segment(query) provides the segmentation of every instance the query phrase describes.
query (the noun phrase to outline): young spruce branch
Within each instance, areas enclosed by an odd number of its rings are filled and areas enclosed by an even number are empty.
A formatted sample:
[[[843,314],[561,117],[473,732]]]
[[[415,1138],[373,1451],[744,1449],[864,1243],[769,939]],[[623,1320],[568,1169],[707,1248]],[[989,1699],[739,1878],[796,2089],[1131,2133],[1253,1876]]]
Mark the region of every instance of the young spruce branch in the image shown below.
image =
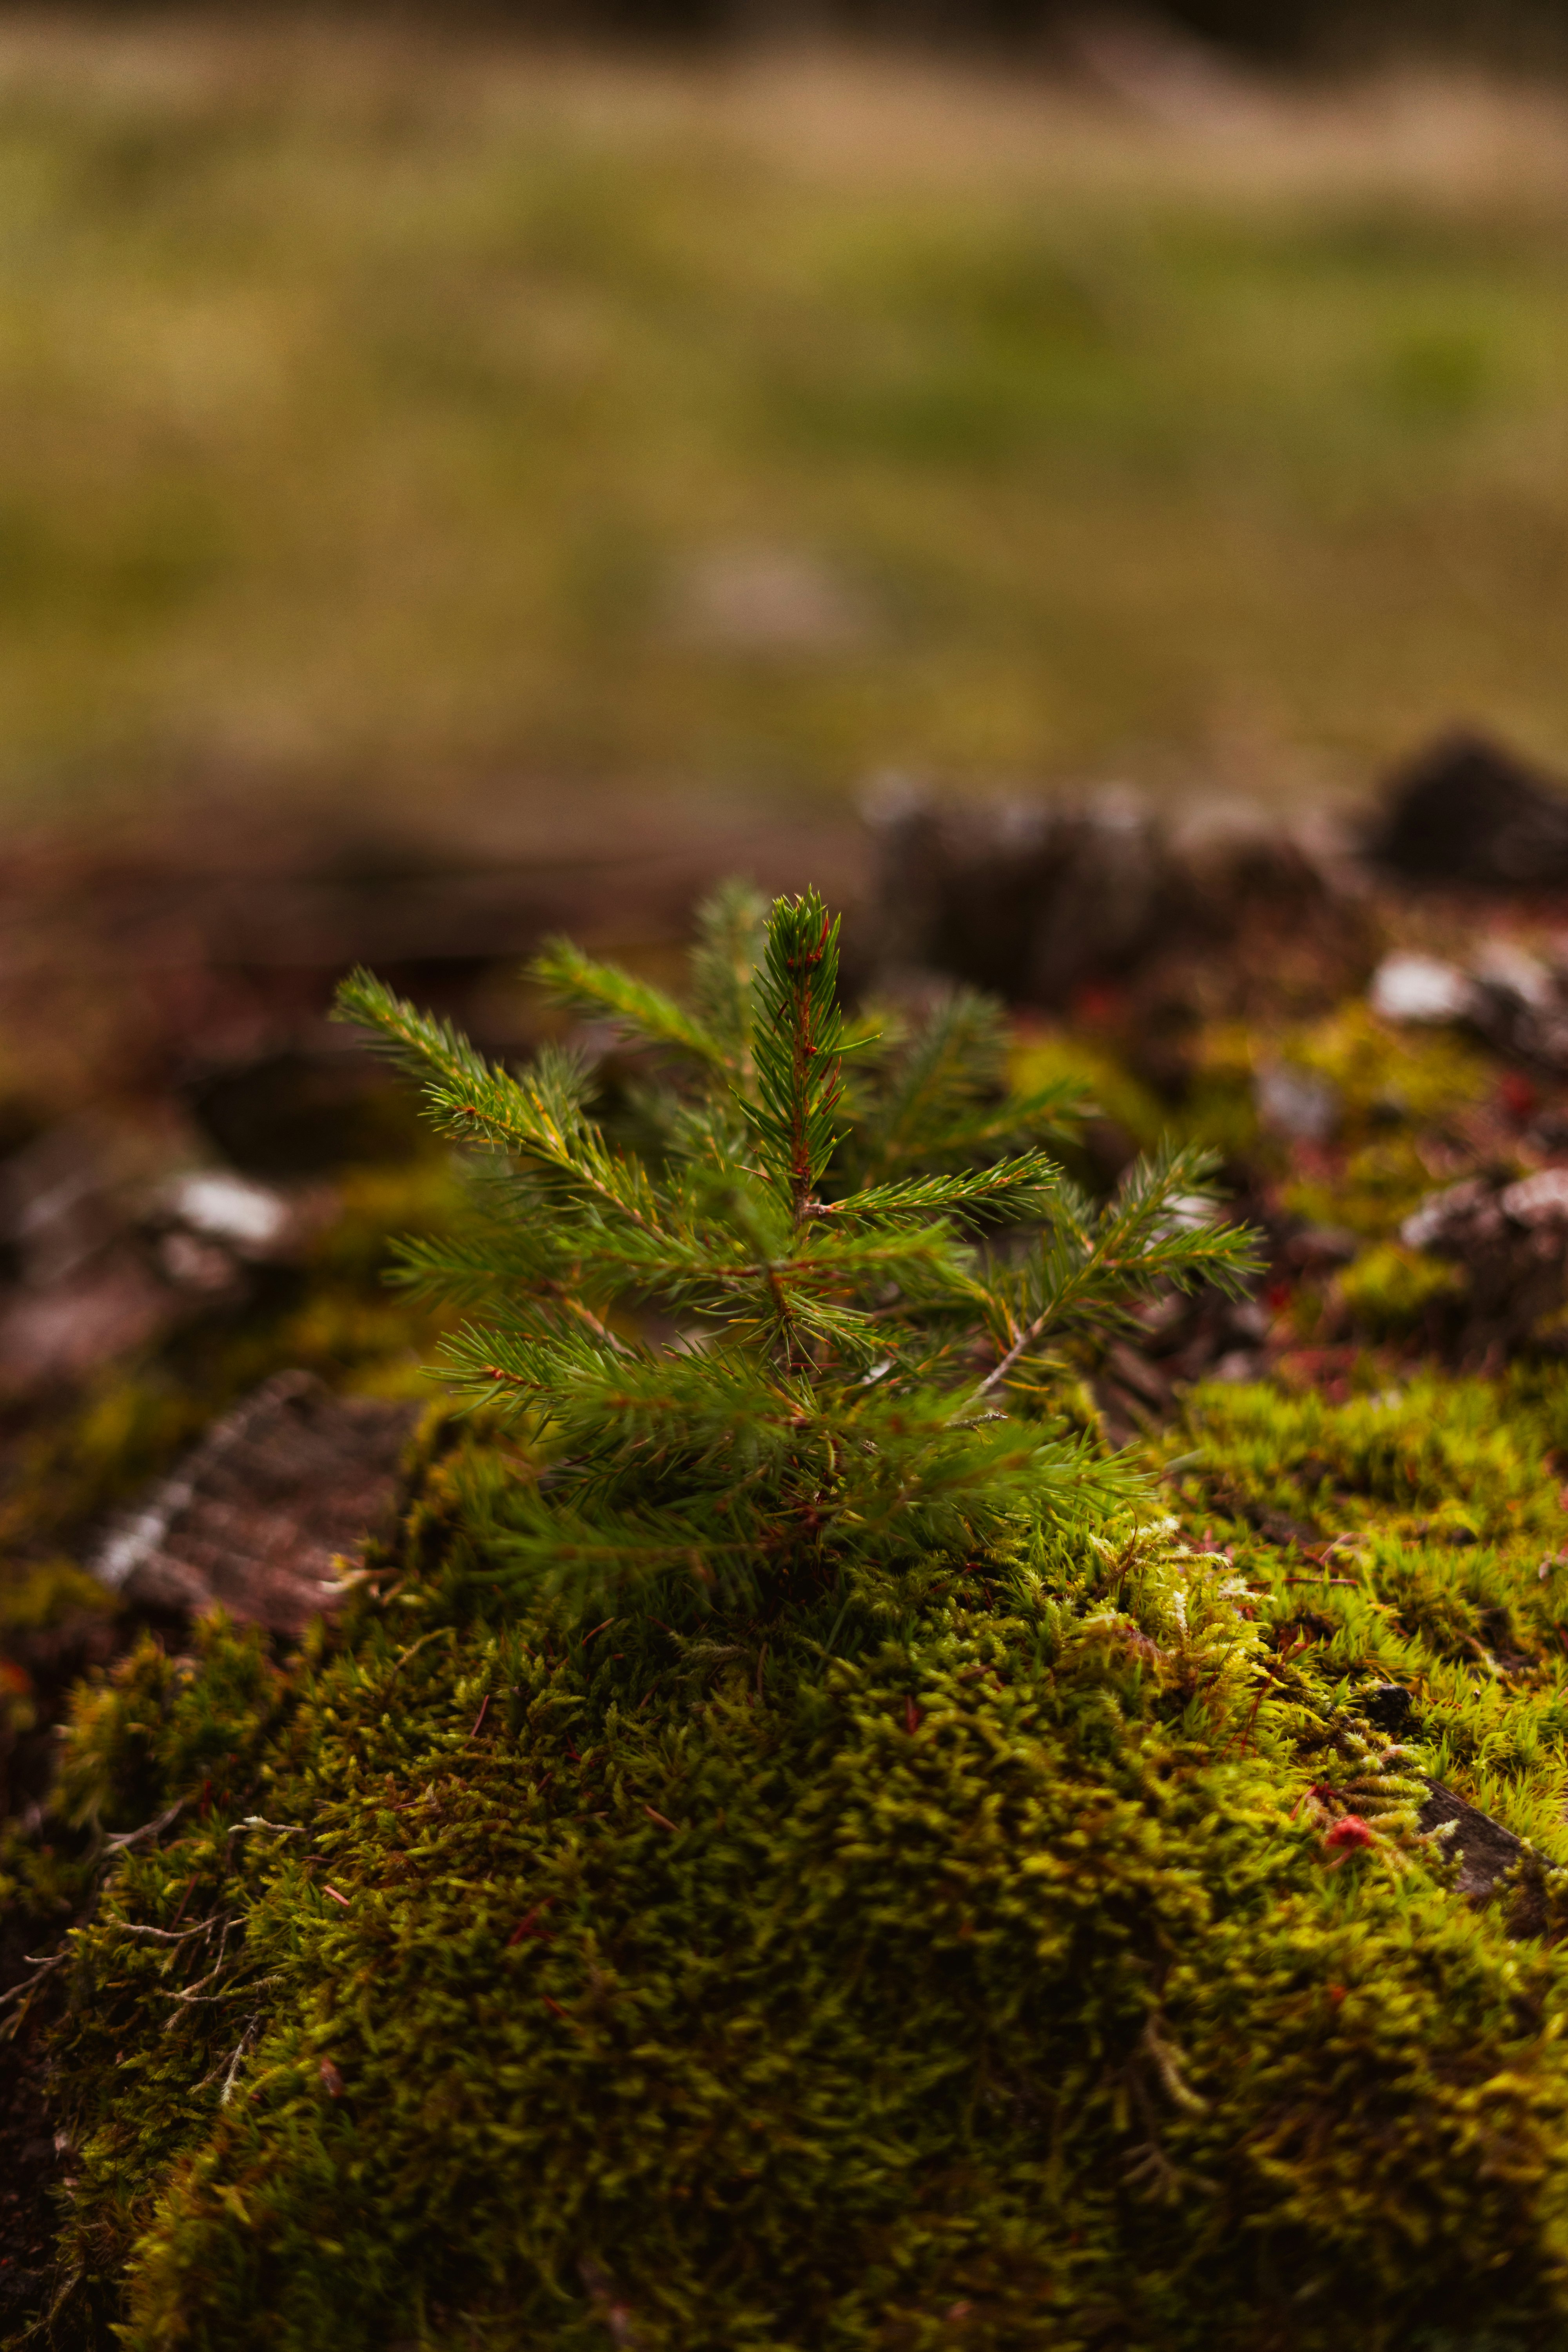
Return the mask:
[[[1042,1518],[1103,1515],[1137,1497],[1136,1471],[1065,1421],[1061,1405],[1075,1374],[1152,1293],[1208,1282],[1236,1294],[1256,1270],[1247,1234],[1217,1222],[1206,1154],[1170,1151],[1139,1165],[1103,1208],[1082,1197],[1049,1153],[1080,1106],[1070,1086],[1019,1096],[1005,1084],[1006,1034],[999,1007],[960,991],[915,1034],[846,1024],[837,1002],[838,927],[814,891],[771,908],[732,884],[703,908],[687,1003],[557,942],[535,969],[558,1001],[610,1025],[647,1055],[635,1145],[612,1127],[590,1062],[552,1048],[514,1075],[359,971],[341,990],[339,1016],[366,1025],[422,1082],[434,1124],[489,1162],[467,1232],[403,1244],[396,1279],[468,1311],[440,1368],[466,1396],[522,1418],[540,1467],[489,1546],[504,1580],[585,1602],[612,1589],[689,1578],[703,1598],[770,1607],[861,1587],[889,1594],[915,1561],[1005,1551]]]

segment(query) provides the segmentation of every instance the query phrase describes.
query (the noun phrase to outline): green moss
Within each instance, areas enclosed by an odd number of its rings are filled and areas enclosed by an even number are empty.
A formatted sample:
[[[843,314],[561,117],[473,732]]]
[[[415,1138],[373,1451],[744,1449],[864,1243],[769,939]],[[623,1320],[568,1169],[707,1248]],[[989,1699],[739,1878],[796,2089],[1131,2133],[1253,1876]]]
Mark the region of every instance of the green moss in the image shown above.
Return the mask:
[[[1261,1139],[1256,1098],[1256,1044],[1252,1033],[1240,1023],[1222,1022],[1205,1025],[1192,1045],[1190,1074],[1183,1099],[1174,1115],[1176,1128],[1184,1139],[1204,1143],[1222,1152],[1229,1164],[1245,1163],[1258,1157]]]
[[[1285,1058],[1331,1083],[1342,1112],[1331,1165],[1310,1171],[1296,1166],[1282,1190],[1282,1205],[1309,1223],[1337,1225],[1373,1238],[1390,1238],[1411,1210],[1444,1180],[1444,1151],[1451,1152],[1456,1122],[1490,1092],[1492,1077],[1483,1055],[1446,1032],[1414,1034],[1381,1022],[1363,1003],[1342,1006],[1321,1022],[1292,1034],[1281,1048]]]
[[[101,1684],[78,1696],[57,1790],[57,1808],[66,1820],[123,1832],[178,1801],[198,1801],[204,1811],[226,1805],[234,1789],[249,1783],[257,1747],[280,1698],[281,1676],[268,1659],[265,1635],[257,1628],[233,1629],[218,1619],[204,1619],[194,1626],[190,1654],[171,1658],[156,1637],[145,1635]]]
[[[9,1549],[33,1552],[61,1540],[105,1510],[124,1503],[150,1476],[161,1471],[201,1429],[211,1410],[210,1402],[184,1390],[159,1364],[111,1371],[37,1429],[23,1448],[0,1517],[0,1538]]]
[[[1331,1082],[1341,1094],[1352,1129],[1363,1132],[1369,1124],[1400,1121],[1426,1127],[1451,1118],[1463,1106],[1484,1098],[1491,1085],[1485,1057],[1448,1030],[1414,1031],[1381,1021],[1363,1002],[1352,1001],[1290,1037],[1290,1057]]]
[[[1338,1279],[1339,1297],[1358,1328],[1381,1339],[1404,1336],[1419,1330],[1432,1308],[1463,1295],[1465,1285],[1462,1270],[1394,1243],[1383,1243],[1363,1251]]]
[[[1186,1046],[1187,1076],[1179,1104],[1157,1105],[1104,1053],[1081,1057],[1075,1041],[1060,1049],[1061,1067],[1081,1071],[1107,1103],[1125,1097],[1152,1125],[1220,1151],[1229,1166],[1277,1189],[1279,1208],[1308,1223],[1346,1228],[1377,1241],[1393,1237],[1405,1216],[1445,1178],[1469,1114],[1491,1094],[1495,1076],[1483,1055],[1447,1032],[1403,1031],[1379,1020],[1363,1003],[1352,1002],[1314,1022],[1274,1028],[1236,1021],[1212,1021],[1197,1028]],[[1335,1115],[1332,1133],[1301,1146],[1259,1119],[1259,1074],[1280,1066],[1328,1082]]]
[[[61,1557],[29,1566],[0,1583],[0,1645],[6,1638],[40,1632],[54,1624],[71,1611],[102,1615],[113,1605],[103,1586],[73,1561]]]
[[[1442,1684],[1436,1653],[1458,1633],[1384,1597],[1414,1554],[1390,1538],[1353,1610],[1306,1671],[1278,1644],[1289,1588],[1265,1589],[1260,1559],[1196,1559],[1157,1531],[1120,1546],[1040,1535],[1011,1561],[928,1563],[900,1621],[826,1607],[770,1626],[705,1618],[679,1591],[607,1625],[494,1612],[480,1576],[516,1487],[515,1467],[481,1433],[451,1450],[432,1452],[377,1598],[282,1677],[249,1637],[213,1624],[185,1661],[143,1647],[76,1710],[61,1796],[127,1828],[186,1799],[171,1832],[124,1851],[77,1949],[56,2063],[76,2176],[60,2273],[124,2310],[130,2347],[600,2346],[616,2319],[644,2347],[1258,2346],[1537,2345],[1567,2319],[1568,2066],[1556,2036],[1568,1948],[1524,1948],[1454,1897],[1412,1841],[1409,1765],[1356,1731],[1344,1695],[1371,1668],[1433,1654],[1423,1704],[1480,1733],[1482,1714]],[[1458,1612],[1509,1598],[1520,1640],[1544,1639],[1552,1603],[1508,1567],[1557,1515],[1522,1433],[1488,1426],[1496,1392],[1471,1383],[1456,1410],[1342,1408],[1231,1391],[1201,1401],[1206,1483],[1414,1513],[1462,1471],[1464,1507],[1502,1542],[1445,1556]],[[1323,1780],[1378,1826],[1374,1846],[1341,1862],[1324,1845]],[[1477,1748],[1476,1772],[1540,1776],[1563,1727],[1542,1707],[1531,1753]]]
[[[1152,1091],[1126,1070],[1113,1054],[1067,1032],[1031,1028],[1021,1035],[1010,1061],[1009,1077],[1016,1089],[1023,1094],[1066,1080],[1082,1085],[1094,1108],[1115,1122],[1141,1150],[1153,1148],[1169,1124],[1168,1113]]]
[[[481,1432],[453,1453],[437,1428],[380,1598],[284,1673],[252,1636],[209,1625],[182,1660],[146,1643],[77,1706],[60,1780],[61,1812],[123,1832],[184,1801],[169,1832],[124,1852],[79,1949],[58,2054],[60,2114],[77,2141],[61,2279],[83,2272],[61,2327],[98,2283],[138,2345],[598,2344],[617,2305],[649,2346],[1160,2343],[1327,2345],[1354,2308],[1358,2344],[1536,2343],[1558,2325],[1564,2126],[1559,1952],[1510,1946],[1502,1916],[1473,1916],[1409,1850],[1406,1767],[1353,1727],[1368,1678],[1400,1679],[1418,1698],[1421,1762],[1559,1853],[1563,1789],[1562,1571],[1538,1572],[1567,1532],[1549,1461],[1568,1382],[1542,1373],[1504,1383],[1431,1381],[1339,1407],[1265,1389],[1205,1391],[1193,1410],[1206,1457],[1180,1478],[1188,1517],[1236,1553],[1217,1570],[1147,1542],[1115,1559],[1079,1538],[965,1576],[933,1562],[904,1622],[777,1628],[701,1622],[672,1596],[645,1625],[495,1618],[481,1579],[516,1467]],[[1325,1564],[1346,1585],[1292,1582],[1314,1564],[1251,1524],[1274,1510],[1365,1538]],[[1377,1848],[1336,1865],[1309,1783],[1327,1780],[1383,1826]]]
[[[1536,1538],[1563,1527],[1554,1489],[1543,1469],[1539,1416],[1518,1409],[1496,1384],[1479,1380],[1447,1380],[1428,1370],[1401,1386],[1336,1406],[1316,1391],[1293,1395],[1269,1386],[1204,1387],[1194,1397],[1191,1416],[1228,1491],[1249,1502],[1310,1514],[1321,1508],[1341,1513],[1354,1528],[1380,1511],[1405,1519],[1458,1514],[1480,1534],[1525,1533]]]
[[[1404,1390],[1334,1406],[1315,1392],[1293,1397],[1268,1387],[1203,1389],[1193,1398],[1187,1443],[1201,1437],[1203,1457],[1178,1479],[1185,1513],[1232,1556],[1292,1688],[1325,1727],[1358,1711],[1369,1682],[1398,1682],[1413,1697],[1421,1766],[1565,1864],[1564,1799],[1568,1794],[1568,1568],[1561,1558],[1568,1530],[1552,1450],[1563,1407],[1562,1372],[1491,1382],[1422,1376]]]

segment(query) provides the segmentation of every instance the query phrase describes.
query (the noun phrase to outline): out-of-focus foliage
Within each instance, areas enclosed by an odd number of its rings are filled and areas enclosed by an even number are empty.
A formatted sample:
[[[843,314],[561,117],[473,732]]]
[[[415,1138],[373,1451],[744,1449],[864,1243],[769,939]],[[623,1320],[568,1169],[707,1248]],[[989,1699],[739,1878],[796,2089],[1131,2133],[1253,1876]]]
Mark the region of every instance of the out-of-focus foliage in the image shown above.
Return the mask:
[[[1176,33],[1275,61],[1295,62],[1352,49],[1460,45],[1490,55],[1514,53],[1521,43],[1568,30],[1568,15],[1560,0],[1478,0],[1468,6],[1443,0],[1395,0],[1377,9],[1375,24],[1351,0],[1165,0],[1133,20],[1143,37],[1165,26]],[[843,33],[1037,48],[1082,15],[1067,0],[774,0],[761,21],[764,30]],[[754,36],[760,22],[754,0],[511,0],[497,12],[529,27],[580,32],[588,27],[637,37]]]
[[[1282,741],[1382,756],[1457,709],[1498,712],[1544,757],[1568,754],[1561,614],[1568,529],[1568,252],[1554,101],[1411,79],[1352,92],[1215,96],[1157,118],[1056,82],[887,58],[568,59],[478,37],[127,23],[121,30],[0,22],[0,784],[241,766],[417,780],[517,757],[564,772],[842,784],[890,760],[985,776],[1129,756],[1280,790]]]

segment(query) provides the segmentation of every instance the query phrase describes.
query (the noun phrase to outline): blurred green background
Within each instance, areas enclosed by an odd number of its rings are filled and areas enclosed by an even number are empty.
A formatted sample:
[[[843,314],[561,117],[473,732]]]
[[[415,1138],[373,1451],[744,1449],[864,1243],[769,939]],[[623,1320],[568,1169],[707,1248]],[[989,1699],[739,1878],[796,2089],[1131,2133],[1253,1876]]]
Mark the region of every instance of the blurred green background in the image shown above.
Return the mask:
[[[535,47],[498,32],[0,18],[0,795],[16,811],[212,777],[399,801],[515,778],[834,800],[889,765],[982,783],[1122,772],[1171,791],[1218,783],[1277,797],[1359,788],[1414,738],[1462,717],[1568,767],[1568,100],[1560,89],[1405,65],[1333,85],[1286,87],[1154,46],[1107,53],[1081,73],[826,48],[638,58]]]

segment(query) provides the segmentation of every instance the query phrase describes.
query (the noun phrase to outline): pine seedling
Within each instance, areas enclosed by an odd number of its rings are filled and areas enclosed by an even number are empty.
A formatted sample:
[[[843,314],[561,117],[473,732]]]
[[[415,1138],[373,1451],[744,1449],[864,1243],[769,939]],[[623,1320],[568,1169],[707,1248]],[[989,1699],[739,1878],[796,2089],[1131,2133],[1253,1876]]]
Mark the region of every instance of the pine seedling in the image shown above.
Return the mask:
[[[732,885],[703,908],[687,1003],[558,942],[535,969],[555,1000],[611,1027],[647,1058],[630,1134],[609,1128],[591,1061],[552,1047],[513,1074],[360,971],[340,992],[339,1016],[364,1024],[422,1081],[434,1124],[489,1161],[469,1231],[404,1244],[396,1278],[468,1312],[438,1368],[466,1398],[522,1419],[540,1470],[487,1549],[503,1582],[583,1606],[631,1587],[688,1580],[699,1599],[749,1608],[862,1592],[886,1605],[915,1562],[999,1553],[1044,1518],[1101,1517],[1137,1498],[1137,1472],[1063,1420],[1062,1397],[1084,1361],[1155,1290],[1212,1283],[1235,1295],[1256,1270],[1247,1234],[1216,1220],[1208,1154],[1169,1151],[1141,1166],[1100,1209],[1072,1187],[1048,1150],[1081,1107],[1070,1084],[1017,1096],[1005,1086],[1005,1032],[998,1007],[958,992],[913,1033],[847,1023],[837,1002],[838,927],[814,891],[771,907]]]

